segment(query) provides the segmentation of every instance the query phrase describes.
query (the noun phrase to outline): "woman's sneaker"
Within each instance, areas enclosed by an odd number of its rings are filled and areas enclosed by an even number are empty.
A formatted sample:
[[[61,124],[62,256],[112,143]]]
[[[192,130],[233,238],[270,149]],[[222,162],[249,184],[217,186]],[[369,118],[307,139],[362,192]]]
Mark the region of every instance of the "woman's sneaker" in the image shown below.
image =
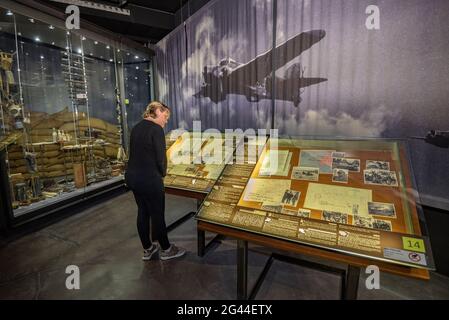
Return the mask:
[[[142,258],[142,260],[146,261],[151,259],[155,253],[156,254],[158,252],[159,248],[158,244],[153,243],[150,248],[144,250],[144,254]]]
[[[160,260],[168,260],[179,257],[183,256],[186,252],[186,250],[185,249],[176,247],[173,243],[167,250],[161,250],[160,255]]]

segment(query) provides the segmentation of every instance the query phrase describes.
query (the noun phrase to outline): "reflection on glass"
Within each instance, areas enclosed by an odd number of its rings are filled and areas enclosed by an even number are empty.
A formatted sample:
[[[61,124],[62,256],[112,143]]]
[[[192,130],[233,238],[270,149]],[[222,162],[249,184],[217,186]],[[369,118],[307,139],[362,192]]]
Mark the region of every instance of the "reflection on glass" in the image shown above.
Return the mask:
[[[1,111],[0,147],[7,151],[10,187],[14,216],[19,216],[52,203],[63,200],[122,178],[125,157],[122,146],[121,110],[117,92],[115,48],[81,35],[77,35],[43,22],[16,14],[8,15],[5,10],[0,9]]]

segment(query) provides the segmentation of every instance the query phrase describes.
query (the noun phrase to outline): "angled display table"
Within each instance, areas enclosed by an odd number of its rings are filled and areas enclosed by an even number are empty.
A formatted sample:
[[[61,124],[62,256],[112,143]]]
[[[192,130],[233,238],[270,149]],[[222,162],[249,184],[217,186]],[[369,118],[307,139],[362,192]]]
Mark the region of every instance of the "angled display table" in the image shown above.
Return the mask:
[[[237,202],[229,202],[207,196],[197,215],[199,240],[198,245],[200,255],[204,254],[205,245],[203,232],[208,231],[238,239],[237,260],[238,279],[237,296],[241,299],[254,298],[258,288],[274,258],[296,263],[342,275],[341,296],[346,299],[356,299],[360,268],[375,265],[382,271],[420,279],[429,279],[429,272],[434,266],[430,243],[426,233],[422,211],[417,201],[418,194],[415,187],[406,144],[399,140],[320,140],[291,137],[286,139],[270,139],[249,176]],[[274,253],[251,294],[247,289],[247,266],[248,242],[290,253],[298,253],[346,264],[348,268],[341,270],[322,265],[291,259]]]
[[[223,134],[216,135],[197,132],[185,132],[181,134],[171,132],[166,135],[167,157],[168,161],[167,170],[167,175],[164,179],[165,192],[169,194],[195,199],[197,200],[197,209],[209,193],[224,169],[227,161],[232,156],[239,141],[226,142]],[[168,226],[168,230],[171,230],[197,213],[195,212],[190,212]],[[205,160],[215,156],[216,151],[221,149],[221,154],[216,155],[218,160],[213,163],[205,163]]]

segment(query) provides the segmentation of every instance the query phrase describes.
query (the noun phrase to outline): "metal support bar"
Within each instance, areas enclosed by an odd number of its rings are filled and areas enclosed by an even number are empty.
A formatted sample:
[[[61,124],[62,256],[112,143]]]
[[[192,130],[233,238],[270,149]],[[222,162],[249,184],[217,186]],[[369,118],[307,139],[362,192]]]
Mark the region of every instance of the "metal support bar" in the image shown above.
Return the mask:
[[[195,212],[191,211],[193,212],[190,212],[185,215],[172,223],[167,227],[167,232],[169,232],[173,230],[183,223],[187,221],[189,219],[195,215]]]
[[[199,257],[203,257],[205,253],[205,231],[203,230],[198,229],[197,232],[197,245],[198,255]]]
[[[247,286],[248,252],[248,242],[243,240],[237,240],[237,299],[242,300],[247,300],[248,295],[247,292]]]
[[[267,261],[264,268],[256,282],[249,296],[249,300],[254,300],[254,299],[258,292],[274,260],[274,258],[272,254]]]
[[[206,246],[205,235],[205,231],[201,230],[197,230],[198,236],[198,242],[197,246],[198,250],[198,256],[202,258],[205,254],[205,253],[211,250],[213,246],[219,245],[220,241],[220,240],[224,238],[224,236],[220,234],[217,234]]]
[[[346,300],[355,300],[357,299],[358,289],[360,274],[360,267],[356,267],[351,265],[348,265],[347,271],[345,279],[345,284],[343,287],[343,299]]]
[[[311,269],[317,270],[323,272],[335,274],[340,276],[345,279],[346,271],[347,270],[337,268],[322,264],[296,258],[288,256],[286,256],[274,253],[273,256],[275,259],[288,263],[297,265]]]

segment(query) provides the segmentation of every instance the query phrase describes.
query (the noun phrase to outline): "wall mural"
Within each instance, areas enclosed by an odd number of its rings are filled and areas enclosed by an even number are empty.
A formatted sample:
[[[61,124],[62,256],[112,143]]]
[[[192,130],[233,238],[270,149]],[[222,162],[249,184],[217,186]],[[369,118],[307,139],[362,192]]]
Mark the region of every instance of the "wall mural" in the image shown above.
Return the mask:
[[[248,102],[257,102],[262,99],[272,99],[292,101],[296,108],[302,100],[301,95],[306,87],[328,80],[324,78],[314,77],[304,77],[304,69],[300,63],[295,63],[286,69],[283,76],[274,76],[274,87],[272,79],[273,75],[272,69],[277,70],[295,58],[321,40],[325,35],[325,30],[311,30],[297,35],[281,44],[277,46],[275,50],[269,50],[244,64],[236,61],[229,57],[220,61],[217,65],[209,66],[205,66],[203,70],[203,83],[199,92],[194,95],[197,97],[208,97],[212,102],[216,103],[226,100],[228,94],[237,94],[244,95]],[[287,86],[295,88],[294,92],[290,95],[286,95],[282,88]],[[274,51],[274,66],[272,61],[273,57],[273,51]]]
[[[425,137],[430,130],[449,130],[449,63],[449,40],[449,1],[443,0],[312,0],[277,0],[276,19],[273,19],[273,0],[216,0],[208,3],[156,46],[157,81],[159,89],[158,97],[174,108],[171,128],[183,127],[191,130],[193,120],[201,120],[203,129],[270,128],[272,121],[281,135],[308,135],[330,137],[374,137],[407,139],[418,187],[423,202],[449,210],[449,155],[447,150],[414,138]],[[273,21],[276,21],[275,38],[274,73],[271,59],[273,39]],[[274,120],[270,104],[275,103]]]

